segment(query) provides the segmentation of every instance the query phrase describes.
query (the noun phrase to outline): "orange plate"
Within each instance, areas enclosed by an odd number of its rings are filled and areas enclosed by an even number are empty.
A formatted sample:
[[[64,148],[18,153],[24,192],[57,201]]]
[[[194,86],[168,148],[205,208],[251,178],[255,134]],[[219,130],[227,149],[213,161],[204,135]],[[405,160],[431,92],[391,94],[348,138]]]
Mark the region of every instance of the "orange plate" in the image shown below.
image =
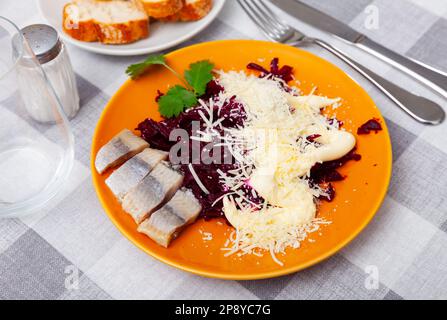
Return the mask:
[[[319,209],[319,216],[331,220],[332,224],[322,228],[310,236],[313,241],[303,241],[301,248],[287,250],[286,254],[277,257],[285,263],[283,267],[273,262],[269,254],[259,257],[253,255],[224,257],[224,253],[221,249],[231,231],[230,227],[215,220],[207,222],[200,220],[188,228],[166,249],[159,246],[149,238],[137,232],[135,223],[122,209],[104,183],[107,174],[102,176],[96,173],[93,162],[98,149],[123,128],[133,129],[140,122],[146,118],[160,119],[155,100],[158,89],[166,92],[167,86],[178,83],[177,79],[161,67],[154,67],[149,74],[136,81],[128,80],[113,97],[105,109],[98,123],[93,139],[91,160],[92,164],[93,181],[100,200],[110,218],[120,231],[137,246],[152,256],[172,266],[203,276],[236,280],[269,278],[289,274],[313,265],[334,254],[353,239],[371,220],[385,196],[391,175],[392,157],[390,139],[386,125],[378,109],[367,93],[344,72],[330,63],[308,52],[287,46],[268,42],[239,40],[204,43],[181,49],[167,55],[168,63],[176,70],[181,71],[187,69],[190,63],[207,58],[216,64],[216,68],[226,70],[246,70],[247,63],[256,62],[267,66],[272,58],[279,57],[281,65],[287,64],[294,67],[296,78],[300,81],[296,85],[306,93],[314,86],[318,86],[318,93],[326,96],[342,98],[342,106],[335,110],[338,119],[342,120],[346,129],[354,133],[359,126],[372,118],[380,118],[384,130],[377,134],[358,136],[358,152],[363,156],[361,161],[348,163],[339,171],[348,177],[343,181],[335,184],[337,195],[332,203],[323,202]],[[200,230],[212,233],[213,241],[203,241]]]

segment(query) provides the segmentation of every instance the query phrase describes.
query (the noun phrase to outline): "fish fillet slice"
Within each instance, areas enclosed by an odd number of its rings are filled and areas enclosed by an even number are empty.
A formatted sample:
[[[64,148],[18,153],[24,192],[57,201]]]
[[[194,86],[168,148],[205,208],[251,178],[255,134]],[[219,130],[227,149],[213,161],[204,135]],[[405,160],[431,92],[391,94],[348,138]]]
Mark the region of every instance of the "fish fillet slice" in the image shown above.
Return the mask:
[[[134,134],[129,129],[125,129],[113,138],[99,150],[96,156],[95,163],[96,170],[101,174],[105,172],[108,169],[120,165],[130,158],[144,149],[149,147],[149,143]]]
[[[176,238],[183,228],[192,223],[196,220],[202,208],[200,204],[191,191],[188,189],[183,188],[177,192],[171,200],[160,209],[152,214],[151,217],[142,222],[138,228],[138,231],[147,235],[161,246],[168,247],[171,241]]]
[[[109,178],[105,181],[107,185],[120,202],[124,197],[133,187],[137,186],[139,182],[152,171],[159,162],[167,159],[169,154],[166,152],[154,149],[147,148],[133,157],[112,173]]]
[[[174,169],[167,162],[162,161],[135,187],[130,190],[123,199],[122,206],[124,210],[132,216],[137,224],[139,224],[155,211],[161,207],[165,202],[170,200],[174,194],[180,187],[183,181],[183,175]]]

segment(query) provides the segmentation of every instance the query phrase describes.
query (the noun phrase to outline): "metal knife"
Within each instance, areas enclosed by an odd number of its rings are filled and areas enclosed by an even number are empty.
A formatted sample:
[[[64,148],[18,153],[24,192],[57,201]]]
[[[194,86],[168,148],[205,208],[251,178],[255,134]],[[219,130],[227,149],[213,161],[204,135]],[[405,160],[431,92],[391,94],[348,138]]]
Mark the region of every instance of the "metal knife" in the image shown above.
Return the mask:
[[[353,44],[371,54],[379,58],[406,73],[437,92],[447,99],[447,73],[436,69],[409,58],[403,56],[373,41],[363,34],[353,29],[347,25],[324,13],[297,0],[269,0],[274,4],[286,12],[304,22],[326,32],[330,33],[347,42]]]

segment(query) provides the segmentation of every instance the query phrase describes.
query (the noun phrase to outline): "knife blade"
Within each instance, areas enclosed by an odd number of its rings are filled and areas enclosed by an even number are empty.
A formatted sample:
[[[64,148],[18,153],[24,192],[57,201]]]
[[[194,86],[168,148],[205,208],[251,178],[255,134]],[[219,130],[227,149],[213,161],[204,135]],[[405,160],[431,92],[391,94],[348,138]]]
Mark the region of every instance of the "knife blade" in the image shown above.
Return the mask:
[[[363,34],[353,29],[347,25],[331,16],[312,7],[302,2],[291,0],[269,0],[275,5],[293,16],[306,23],[324,31],[335,35],[342,39],[355,44],[365,36]]]
[[[312,26],[331,34],[356,46],[399,69],[437,92],[447,99],[447,73],[426,65],[420,62],[401,55],[377,43],[366,36],[333,17],[322,12],[304,3],[297,0],[269,0],[275,5],[287,13]]]

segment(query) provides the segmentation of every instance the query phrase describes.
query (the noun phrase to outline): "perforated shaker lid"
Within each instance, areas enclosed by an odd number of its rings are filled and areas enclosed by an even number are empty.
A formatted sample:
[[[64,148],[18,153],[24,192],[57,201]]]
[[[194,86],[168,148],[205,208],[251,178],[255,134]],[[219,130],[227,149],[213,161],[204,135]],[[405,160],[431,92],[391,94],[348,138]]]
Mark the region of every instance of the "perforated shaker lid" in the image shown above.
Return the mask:
[[[33,24],[35,25],[30,25],[21,29],[21,32],[27,41],[35,55],[41,64],[47,63],[57,57],[61,51],[62,45],[57,32],[54,28],[48,25],[42,24]]]

